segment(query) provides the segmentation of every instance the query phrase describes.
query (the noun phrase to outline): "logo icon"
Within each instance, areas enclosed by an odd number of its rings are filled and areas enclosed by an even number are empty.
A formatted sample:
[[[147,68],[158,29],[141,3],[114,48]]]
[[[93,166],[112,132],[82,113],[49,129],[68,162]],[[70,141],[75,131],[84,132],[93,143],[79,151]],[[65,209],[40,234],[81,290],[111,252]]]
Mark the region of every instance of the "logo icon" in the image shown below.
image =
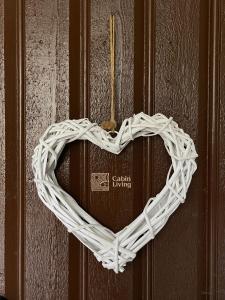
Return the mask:
[[[94,191],[109,191],[109,173],[91,173],[91,190]]]

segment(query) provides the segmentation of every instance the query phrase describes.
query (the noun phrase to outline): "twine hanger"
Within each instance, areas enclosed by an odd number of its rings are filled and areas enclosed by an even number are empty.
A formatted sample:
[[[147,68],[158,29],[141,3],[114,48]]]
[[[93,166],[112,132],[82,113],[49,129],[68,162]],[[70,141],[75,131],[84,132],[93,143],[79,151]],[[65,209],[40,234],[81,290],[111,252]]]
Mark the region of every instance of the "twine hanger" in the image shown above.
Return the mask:
[[[115,17],[114,15],[110,15],[110,21],[109,19],[110,29],[110,66],[111,92],[111,116],[110,120],[104,121],[101,123],[101,127],[106,130],[109,130],[114,132],[117,124],[116,125],[115,116]]]

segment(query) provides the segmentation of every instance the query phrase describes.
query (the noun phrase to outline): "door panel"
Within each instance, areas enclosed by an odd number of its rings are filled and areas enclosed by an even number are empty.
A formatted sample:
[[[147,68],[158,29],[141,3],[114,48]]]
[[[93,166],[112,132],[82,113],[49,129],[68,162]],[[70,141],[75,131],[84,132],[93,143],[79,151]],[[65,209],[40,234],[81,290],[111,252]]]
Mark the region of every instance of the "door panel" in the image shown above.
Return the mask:
[[[224,23],[225,1],[213,0],[178,1],[170,0],[78,1],[60,0],[44,1],[24,0],[3,0],[0,4],[0,95],[2,100],[0,104],[1,155],[0,160],[1,188],[0,219],[0,293],[10,299],[155,299],[225,299],[224,242],[225,209],[224,200],[224,164],[225,152],[223,139],[225,132],[224,76],[225,64]],[[185,202],[170,219],[164,229],[138,253],[134,261],[128,264],[124,273],[118,274],[105,270],[89,251],[79,243],[38,199],[31,168],[31,160],[34,148],[40,136],[49,124],[67,119],[88,117],[92,122],[100,123],[110,117],[110,88],[108,19],[111,13],[115,14],[116,22],[116,118],[119,128],[123,119],[141,111],[150,115],[160,112],[173,118],[195,141],[198,154],[198,169],[194,177]],[[118,231],[128,224],[142,211],[147,199],[161,190],[170,164],[170,160],[160,137],[140,138],[129,144],[120,155],[113,155],[87,142],[75,142],[67,146],[59,161],[57,174],[60,184],[94,217],[114,231]],[[109,176],[126,176],[131,178],[131,188],[110,186],[110,191],[92,191],[91,178],[93,173],[109,173]]]
[[[69,85],[68,81],[69,77],[68,38],[68,1],[26,1],[24,7],[25,41],[25,63],[24,67],[26,75],[24,79],[26,84],[25,93],[25,130],[26,140],[25,144],[26,160],[26,180],[24,208],[26,221],[24,228],[24,283],[24,296],[27,299],[63,299],[68,297],[68,235],[66,230],[56,219],[50,211],[46,210],[38,199],[34,185],[32,184],[33,174],[30,163],[34,148],[41,134],[50,123],[57,122],[65,119],[69,117]],[[60,167],[59,178],[67,188],[69,177],[68,169],[69,165],[68,153]],[[48,286],[47,291],[42,287]]]
[[[178,6],[178,1],[156,1],[155,6],[155,46],[154,67],[155,71],[154,84],[154,112],[162,111],[167,115],[173,116],[176,121],[185,129],[197,143],[199,110],[200,103],[198,93],[199,44],[199,1],[180,1]],[[169,295],[170,299],[195,299],[197,293],[200,293],[198,283],[198,278],[199,248],[202,246],[203,240],[199,238],[199,233],[202,229],[202,223],[199,223],[199,218],[204,205],[204,197],[198,197],[196,191],[195,187],[202,184],[202,181],[198,183],[196,182],[201,179],[197,175],[194,179],[195,183],[191,186],[185,205],[180,208],[167,226],[154,242],[154,256],[152,269],[154,273],[153,299],[165,299],[165,295]],[[154,194],[161,189],[168,166],[163,159],[157,159],[158,156],[164,158],[164,149],[157,139],[153,149],[153,179]]]

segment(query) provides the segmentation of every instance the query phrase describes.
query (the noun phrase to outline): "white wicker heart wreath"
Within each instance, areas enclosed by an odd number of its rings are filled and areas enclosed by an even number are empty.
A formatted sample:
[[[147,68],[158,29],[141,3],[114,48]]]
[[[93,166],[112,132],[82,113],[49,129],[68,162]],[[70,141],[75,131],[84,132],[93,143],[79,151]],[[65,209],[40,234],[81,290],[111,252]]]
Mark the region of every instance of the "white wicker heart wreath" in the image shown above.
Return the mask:
[[[33,155],[32,164],[38,195],[43,202],[67,228],[72,233],[85,245],[93,252],[98,261],[101,261],[103,266],[108,269],[113,269],[116,273],[124,271],[126,264],[134,259],[138,250],[139,250],[155,236],[163,227],[172,213],[177,209],[179,205],[185,201],[187,191],[191,181],[193,174],[197,168],[195,160],[197,156],[194,143],[188,134],[178,127],[177,123],[161,114],[156,114],[152,116],[147,115],[142,112],[123,121],[121,127],[114,138],[110,134],[95,123],[90,122],[87,118],[76,120],[68,120],[49,126],[39,141]],[[56,167],[58,159],[65,145],[76,140],[88,140],[103,149],[115,154],[119,154],[131,140],[141,136],[147,137],[159,134],[162,138],[167,151],[171,158],[172,163],[168,173],[165,186],[156,196],[148,200],[141,214],[127,226],[119,232],[115,233],[102,225],[81,208],[75,200],[59,186],[54,171]]]

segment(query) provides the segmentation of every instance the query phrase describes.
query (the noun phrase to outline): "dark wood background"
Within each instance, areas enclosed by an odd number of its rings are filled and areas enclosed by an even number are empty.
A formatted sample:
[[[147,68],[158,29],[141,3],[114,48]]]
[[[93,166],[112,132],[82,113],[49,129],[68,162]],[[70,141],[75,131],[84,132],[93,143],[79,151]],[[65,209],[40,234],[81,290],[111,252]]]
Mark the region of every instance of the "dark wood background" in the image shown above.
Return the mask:
[[[225,140],[225,1],[221,0],[116,0],[112,1],[106,0],[1,0],[0,5],[0,152],[0,198],[0,292],[10,300],[69,299],[135,299],[173,300],[206,299],[225,299]],[[99,123],[109,117],[110,109],[109,44],[108,21],[110,13],[116,14],[116,117],[120,126],[123,119],[141,111],[150,114],[160,112],[173,117],[194,140],[199,154],[198,167],[185,203],[179,208],[156,238],[140,251],[134,261],[128,265],[125,272],[117,275],[102,268],[90,252],[77,241],[39,200],[35,189],[31,167],[31,156],[40,136],[49,124],[69,118],[87,117]],[[122,228],[141,212],[147,199],[162,189],[170,162],[161,140],[155,137],[146,139],[139,139],[132,143],[118,156],[105,152],[86,142],[76,142],[68,146],[59,165],[57,174],[62,186],[73,195],[84,208],[105,225],[116,231]],[[108,172],[119,176],[130,175],[132,180],[132,190],[115,189],[110,192],[90,192],[90,176],[92,172]]]

